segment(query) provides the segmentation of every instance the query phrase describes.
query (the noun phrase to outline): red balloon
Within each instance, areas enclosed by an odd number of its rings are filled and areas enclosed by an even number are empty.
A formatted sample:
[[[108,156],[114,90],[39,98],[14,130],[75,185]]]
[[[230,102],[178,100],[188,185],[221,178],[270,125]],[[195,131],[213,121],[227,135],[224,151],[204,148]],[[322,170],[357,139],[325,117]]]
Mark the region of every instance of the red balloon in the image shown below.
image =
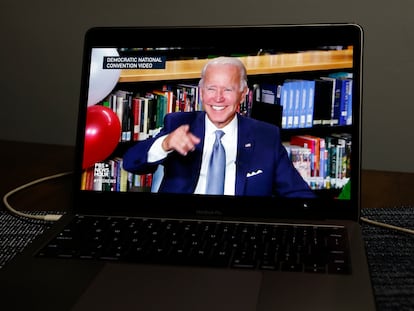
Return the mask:
[[[94,165],[94,163],[105,160],[115,149],[119,142],[121,133],[121,124],[117,115],[109,108],[99,105],[95,105],[87,108],[85,136],[83,162],[83,168],[85,169]]]

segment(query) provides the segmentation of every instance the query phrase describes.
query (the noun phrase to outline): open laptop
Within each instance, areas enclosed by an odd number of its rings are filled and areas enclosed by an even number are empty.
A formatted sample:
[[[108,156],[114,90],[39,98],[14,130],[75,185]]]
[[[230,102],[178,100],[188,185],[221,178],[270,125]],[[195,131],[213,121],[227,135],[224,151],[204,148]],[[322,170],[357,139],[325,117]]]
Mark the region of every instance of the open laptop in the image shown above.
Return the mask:
[[[53,227],[1,271],[2,305],[10,309],[75,310],[166,310],[298,310],[310,308],[316,310],[374,310],[375,305],[359,222],[360,208],[361,104],[363,34],[360,26],[353,24],[319,24],[315,25],[277,25],[243,26],[93,28],[85,34],[74,184],[73,209],[62,217]],[[239,57],[247,67],[249,92],[238,113],[280,126],[283,143],[295,166],[314,193],[316,198],[307,199],[266,196],[214,196],[158,192],[163,176],[162,167],[153,174],[139,175],[122,171],[122,155],[129,147],[158,133],[162,119],[167,113],[200,109],[197,84],[205,60],[221,55]],[[118,232],[131,236],[144,230],[153,236],[146,244],[156,241],[158,247],[142,255],[142,236],[136,237],[133,256],[118,244],[104,251],[100,223],[108,220],[113,240]],[[170,236],[184,235],[196,226],[198,230],[189,236],[201,235],[200,230],[212,238],[214,256],[201,257],[208,252],[191,239],[187,242]],[[65,235],[75,227],[74,223],[82,223],[79,228],[94,229],[92,238],[84,233],[76,241]],[[284,238],[293,243],[276,256],[281,246],[268,242]],[[241,231],[246,239],[235,243],[232,232]],[[194,243],[192,255],[184,254],[185,243]],[[325,248],[323,255],[308,255],[312,248]],[[57,243],[69,240],[72,248],[63,250]],[[182,247],[169,252],[171,245],[180,243]],[[181,225],[176,233],[160,235]],[[305,240],[313,241],[313,246],[303,244]]]

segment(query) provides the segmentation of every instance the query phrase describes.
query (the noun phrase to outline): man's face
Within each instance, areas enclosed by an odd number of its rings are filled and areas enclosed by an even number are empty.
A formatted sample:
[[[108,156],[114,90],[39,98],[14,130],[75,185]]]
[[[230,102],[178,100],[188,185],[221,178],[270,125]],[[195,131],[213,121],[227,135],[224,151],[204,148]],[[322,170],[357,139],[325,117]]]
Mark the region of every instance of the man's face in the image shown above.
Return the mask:
[[[204,79],[204,85],[200,88],[200,93],[203,106],[210,120],[216,127],[221,128],[228,124],[233,118],[236,113],[240,103],[244,100],[247,89],[240,91],[240,77],[238,69],[232,65],[213,65],[208,67]]]

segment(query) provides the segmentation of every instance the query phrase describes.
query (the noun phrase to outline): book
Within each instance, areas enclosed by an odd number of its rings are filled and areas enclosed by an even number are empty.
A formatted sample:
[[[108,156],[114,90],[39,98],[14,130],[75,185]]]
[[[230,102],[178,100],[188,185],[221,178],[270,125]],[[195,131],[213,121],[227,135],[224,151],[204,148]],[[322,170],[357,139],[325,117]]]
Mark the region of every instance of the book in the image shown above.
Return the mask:
[[[109,106],[116,115],[117,112],[117,95],[115,94],[110,94],[109,99]]]
[[[94,176],[94,166],[90,167],[85,170],[86,174],[85,181],[85,190],[93,190],[93,186],[94,180],[93,182]]]
[[[131,109],[132,113],[133,127],[132,140],[134,141],[138,141],[139,139],[140,130],[141,114],[141,100],[136,97],[132,99],[132,107]]]
[[[301,96],[300,100],[299,117],[299,123],[298,127],[300,128],[304,128],[306,127],[307,109],[309,92],[308,87],[308,81],[304,80],[300,80],[301,85],[300,88],[301,92],[300,96]]]
[[[289,95],[287,98],[286,108],[287,122],[286,128],[303,128],[312,126],[312,121],[307,121],[307,119],[312,120],[313,118],[313,96],[314,92],[309,83],[310,81],[302,79],[289,79],[284,81],[286,82]],[[308,118],[309,109],[311,114]],[[312,96],[312,98],[308,97]]]
[[[123,133],[124,129],[122,127],[123,118],[124,108],[124,99],[122,96],[116,95],[116,115],[117,115],[121,125],[121,135],[120,139],[122,142],[123,138]]]
[[[147,139],[149,134],[150,130],[153,130],[157,128],[157,107],[158,101],[156,97],[153,93],[149,93],[144,97],[148,100],[146,101],[147,107],[147,113],[146,118],[144,122],[146,121],[147,125],[147,130],[145,134]]]
[[[121,134],[120,141],[124,141],[124,142],[132,140],[132,135],[133,119],[131,110],[132,102],[132,93],[127,91],[119,90],[118,89],[112,98],[117,100],[112,104],[115,104],[114,110],[120,121],[121,127]]]
[[[286,128],[288,129],[293,128],[294,107],[295,91],[295,86],[294,86],[292,81],[286,81],[283,85],[287,93],[283,95],[287,96],[286,101],[286,113],[285,111],[286,119]]]
[[[292,111],[293,119],[292,128],[300,128],[299,123],[301,111],[302,89],[302,81],[298,80],[296,80],[292,82],[293,94],[293,113]]]
[[[281,101],[282,113],[281,128],[285,129],[286,128],[287,128],[287,113],[289,97],[289,85],[285,83],[284,83],[281,88]]]
[[[167,102],[165,114],[170,113],[174,111],[175,100],[175,96],[173,91],[168,89],[165,89],[165,94],[167,98]]]
[[[140,111],[139,116],[140,114],[139,129],[139,137],[138,135],[139,140],[143,140],[147,138],[148,136],[148,127],[149,121],[148,117],[149,105],[149,98],[145,97],[137,97],[138,101],[139,101]]]
[[[347,85],[349,81],[348,79],[337,79],[337,83],[341,84],[340,85],[340,88],[339,95],[336,95],[339,97],[338,101],[338,125],[346,125],[347,114],[348,96],[348,92],[349,86]]]
[[[342,147],[341,150],[342,151],[341,156],[341,162],[339,165],[341,171],[340,172],[340,177],[343,178],[348,178],[350,177],[351,169],[351,164],[352,142],[352,135],[349,133],[333,133],[332,136],[338,138],[338,144]]]
[[[313,123],[314,126],[318,126],[331,124],[331,114],[333,98],[333,91],[334,89],[333,80],[330,80],[318,78],[314,80],[315,84],[314,93]]]
[[[332,134],[326,137],[326,147],[328,151],[328,157],[327,174],[331,180],[331,184],[332,188],[342,188],[346,184],[349,179],[351,169],[350,164],[351,150],[351,146],[352,142],[350,134]]]
[[[343,78],[342,80],[343,82],[341,104],[341,114],[339,122],[340,125],[351,125],[352,123],[352,87],[353,83],[352,79],[348,78]]]
[[[154,90],[152,93],[153,98],[156,102],[155,108],[156,106],[156,108],[154,112],[155,114],[154,116],[155,120],[153,126],[150,127],[150,129],[155,129],[161,127],[162,127],[164,117],[167,112],[168,100],[168,93],[165,91]]]
[[[327,77],[322,77],[322,79],[330,80],[333,82],[331,114],[331,118],[330,125],[344,125],[346,121],[345,97],[346,95],[346,84],[345,79],[338,77],[333,77],[329,76]]]
[[[326,77],[322,77],[322,79],[329,80],[333,80],[333,98],[331,112],[331,125],[352,125],[352,74],[344,72],[339,72],[337,73],[331,73]]]
[[[341,112],[341,103],[343,94],[342,85],[342,79],[330,77],[322,77],[322,79],[331,80],[333,85],[332,88],[332,96],[331,109],[330,107],[331,114],[330,125],[339,125],[339,121]]]
[[[272,104],[280,104],[281,85],[279,84],[264,83],[259,85],[260,95],[260,97],[259,101],[263,103]]]
[[[320,138],[319,144],[321,145],[319,147],[320,151],[320,159],[319,172],[319,176],[324,180],[326,179],[327,175],[328,155],[328,151],[326,147],[326,142],[325,138]]]
[[[275,125],[282,128],[282,116],[283,110],[281,104],[281,85],[277,84],[261,84],[256,86],[256,96],[251,104],[250,117],[259,120]]]
[[[306,90],[307,95],[306,96],[306,101],[305,116],[306,114],[305,123],[305,128],[310,128],[313,126],[314,114],[314,104],[315,94],[314,96],[315,90],[315,81],[313,80],[307,80],[304,87]]]
[[[122,141],[123,141],[127,142],[132,140],[133,132],[133,126],[132,105],[132,93],[127,93],[125,98],[124,99],[124,104],[122,120],[121,127],[122,125],[122,138],[121,136]]]

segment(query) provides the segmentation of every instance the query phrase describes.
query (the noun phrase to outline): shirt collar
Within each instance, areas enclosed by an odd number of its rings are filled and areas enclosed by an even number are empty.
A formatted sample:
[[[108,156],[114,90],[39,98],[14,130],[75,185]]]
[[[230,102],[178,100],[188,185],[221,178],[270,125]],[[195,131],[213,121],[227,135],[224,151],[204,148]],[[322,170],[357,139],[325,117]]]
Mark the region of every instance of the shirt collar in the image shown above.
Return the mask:
[[[222,131],[227,134],[230,133],[234,133],[234,132],[237,128],[238,121],[237,114],[236,115],[229,124],[222,128],[219,129],[222,130]],[[206,113],[205,117],[205,121],[206,135],[209,135],[215,132],[218,128],[211,122]]]

